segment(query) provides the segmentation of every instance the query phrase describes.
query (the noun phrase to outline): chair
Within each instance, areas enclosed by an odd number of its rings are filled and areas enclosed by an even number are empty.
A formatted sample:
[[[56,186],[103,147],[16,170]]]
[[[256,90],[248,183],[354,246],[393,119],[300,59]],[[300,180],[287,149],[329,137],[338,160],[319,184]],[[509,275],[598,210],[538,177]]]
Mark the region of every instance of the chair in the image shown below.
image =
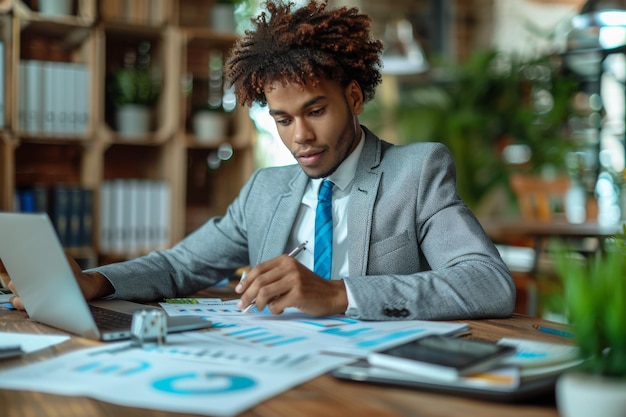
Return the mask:
[[[539,314],[540,278],[556,277],[551,256],[546,252],[544,239],[537,238],[532,240],[522,241],[518,240],[505,242],[496,245],[510,270],[515,282],[517,293],[516,308],[517,312],[534,316]],[[514,194],[519,208],[521,218],[525,220],[550,221],[565,219],[565,197],[571,183],[569,177],[561,176],[550,178],[520,173],[513,173],[509,178],[509,183]]]
[[[539,220],[548,221],[553,220],[558,217],[564,217],[565,213],[565,196],[571,184],[569,177],[563,176],[548,179],[538,176],[517,173],[513,173],[509,179],[510,185],[516,197],[522,218],[532,220]]]

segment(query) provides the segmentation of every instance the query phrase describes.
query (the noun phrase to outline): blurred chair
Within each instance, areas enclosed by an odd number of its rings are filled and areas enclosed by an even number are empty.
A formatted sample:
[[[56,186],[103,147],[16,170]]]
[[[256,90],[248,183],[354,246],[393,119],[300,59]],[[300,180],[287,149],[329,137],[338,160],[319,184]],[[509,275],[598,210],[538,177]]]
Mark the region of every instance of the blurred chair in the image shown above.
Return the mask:
[[[517,200],[522,218],[530,220],[538,220],[549,221],[558,218],[565,218],[565,197],[571,184],[569,177],[565,176],[560,176],[553,178],[544,178],[539,176],[517,173],[515,173],[510,176],[509,182]]]
[[[544,239],[537,238],[526,240],[513,240],[496,245],[510,270],[514,279],[517,292],[516,311],[533,316],[540,314],[539,298],[542,284],[551,277],[555,277],[554,265],[550,256],[546,250],[546,243]],[[530,174],[514,173],[509,178],[509,182],[516,199],[522,220],[529,221],[542,221],[565,220],[565,197],[570,185],[570,179],[566,176],[559,176],[552,179]]]

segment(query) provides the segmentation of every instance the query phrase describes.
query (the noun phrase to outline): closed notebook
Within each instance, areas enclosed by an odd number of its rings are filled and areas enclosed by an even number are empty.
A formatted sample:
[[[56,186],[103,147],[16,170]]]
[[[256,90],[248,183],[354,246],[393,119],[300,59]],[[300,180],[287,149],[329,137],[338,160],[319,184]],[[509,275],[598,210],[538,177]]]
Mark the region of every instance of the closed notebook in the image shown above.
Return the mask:
[[[485,341],[481,341],[437,335],[432,335],[401,345],[383,351],[370,353],[367,359],[371,365],[387,368],[432,379],[453,381],[464,375],[482,372],[491,369],[506,357],[512,355],[515,351],[514,347]]]
[[[538,379],[560,374],[567,370],[574,368],[583,362],[580,356],[578,347],[571,344],[567,344],[543,342],[518,338],[502,338],[497,344],[513,346],[516,349],[515,354],[503,359],[501,363],[502,366],[515,367],[519,369],[520,378],[523,380]]]

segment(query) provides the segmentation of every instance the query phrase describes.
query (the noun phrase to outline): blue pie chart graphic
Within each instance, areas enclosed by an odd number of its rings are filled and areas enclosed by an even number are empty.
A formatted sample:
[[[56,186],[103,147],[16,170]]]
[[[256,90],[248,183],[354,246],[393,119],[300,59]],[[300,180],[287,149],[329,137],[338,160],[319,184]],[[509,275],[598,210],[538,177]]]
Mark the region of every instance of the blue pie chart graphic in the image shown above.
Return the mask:
[[[207,373],[190,373],[172,376],[157,380],[151,385],[157,390],[171,394],[178,395],[211,395],[222,394],[245,390],[253,387],[257,384],[253,379],[245,376],[233,374],[213,372]]]

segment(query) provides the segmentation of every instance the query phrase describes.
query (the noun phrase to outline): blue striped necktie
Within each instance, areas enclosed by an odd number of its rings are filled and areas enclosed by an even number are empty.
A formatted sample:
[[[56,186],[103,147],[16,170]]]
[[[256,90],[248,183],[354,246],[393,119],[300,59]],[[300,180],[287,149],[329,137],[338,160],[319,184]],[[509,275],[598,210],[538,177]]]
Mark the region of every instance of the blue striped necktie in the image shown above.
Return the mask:
[[[314,272],[318,275],[329,280],[331,274],[332,260],[333,227],[332,214],[332,191],[334,184],[328,180],[324,180],[320,187],[318,198],[318,202],[316,210],[315,225],[314,265]]]

